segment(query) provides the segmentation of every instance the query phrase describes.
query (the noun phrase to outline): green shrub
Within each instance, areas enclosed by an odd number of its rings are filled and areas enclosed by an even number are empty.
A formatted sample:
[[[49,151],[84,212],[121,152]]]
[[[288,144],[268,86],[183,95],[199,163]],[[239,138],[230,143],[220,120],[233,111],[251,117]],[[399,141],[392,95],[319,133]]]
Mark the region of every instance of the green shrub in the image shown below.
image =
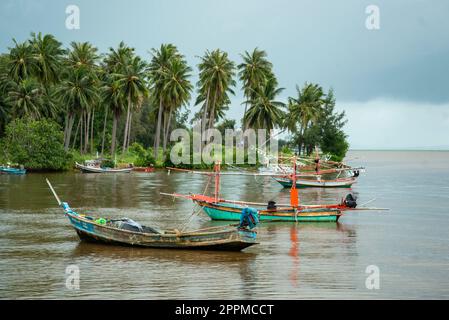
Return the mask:
[[[286,145],[282,147],[281,152],[282,154],[289,155],[293,155],[293,151]]]
[[[156,162],[153,156],[153,152],[151,148],[147,150],[145,150],[143,146],[135,141],[129,148],[129,152],[130,152],[136,156],[134,163],[135,166],[140,167],[147,167],[152,165],[154,166]]]
[[[129,152],[133,153],[135,155],[141,158],[144,158],[146,154],[146,151],[142,145],[137,142],[134,142],[129,148]]]
[[[54,121],[45,119],[41,120],[23,119],[16,119],[8,124],[5,131],[5,136],[2,143],[4,146],[7,159],[12,162],[23,165],[26,168],[34,170],[67,170],[70,166],[71,155],[65,152],[63,144],[63,133],[59,125]]]
[[[115,167],[115,163],[114,160],[110,159],[106,158],[108,159],[103,159],[101,165],[104,168],[113,168]]]

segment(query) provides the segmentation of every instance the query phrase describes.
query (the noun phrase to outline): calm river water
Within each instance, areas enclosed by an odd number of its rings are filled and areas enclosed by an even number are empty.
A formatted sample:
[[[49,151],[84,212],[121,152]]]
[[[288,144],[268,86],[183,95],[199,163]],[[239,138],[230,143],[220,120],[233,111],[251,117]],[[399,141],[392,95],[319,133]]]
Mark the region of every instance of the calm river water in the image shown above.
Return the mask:
[[[365,211],[347,213],[337,223],[267,223],[259,226],[259,244],[239,253],[141,249],[81,243],[58,207],[44,180],[48,176],[61,198],[80,212],[119,218],[125,216],[145,224],[168,228],[181,227],[188,221],[194,207],[190,201],[161,196],[158,192],[201,193],[206,184],[206,177],[183,173],[165,172],[106,175],[73,173],[17,176],[0,175],[0,298],[101,299],[166,299],[171,298],[226,299],[373,298],[449,298],[449,152],[403,152],[353,151],[348,156],[350,164],[367,166],[354,188],[360,204],[375,198],[369,206],[388,207],[390,211],[377,212]],[[222,177],[222,196],[226,198],[266,202],[272,199],[285,203],[289,201],[289,192],[270,179],[239,176]],[[347,190],[308,189],[299,191],[304,203],[334,202],[346,194]],[[80,267],[80,290],[66,289],[66,267],[73,264]],[[380,274],[380,289],[368,290],[365,284],[368,274],[365,269],[371,265],[378,266]],[[210,220],[202,213],[191,220],[190,228],[221,224]]]

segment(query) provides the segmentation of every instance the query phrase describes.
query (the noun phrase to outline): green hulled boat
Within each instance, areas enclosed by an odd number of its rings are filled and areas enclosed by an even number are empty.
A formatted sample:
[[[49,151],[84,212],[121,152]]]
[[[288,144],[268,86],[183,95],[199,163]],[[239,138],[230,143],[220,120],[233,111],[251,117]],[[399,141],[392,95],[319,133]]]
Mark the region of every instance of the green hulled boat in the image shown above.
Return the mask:
[[[261,207],[257,207],[251,206],[259,212],[259,221],[279,221],[302,222],[337,222],[342,213],[339,209],[331,208],[323,208],[297,209],[290,207],[277,207],[269,209]],[[202,207],[203,211],[213,220],[228,220],[226,221],[240,220],[242,210],[246,206],[238,204],[221,202],[216,203],[209,201],[192,198],[192,200]]]

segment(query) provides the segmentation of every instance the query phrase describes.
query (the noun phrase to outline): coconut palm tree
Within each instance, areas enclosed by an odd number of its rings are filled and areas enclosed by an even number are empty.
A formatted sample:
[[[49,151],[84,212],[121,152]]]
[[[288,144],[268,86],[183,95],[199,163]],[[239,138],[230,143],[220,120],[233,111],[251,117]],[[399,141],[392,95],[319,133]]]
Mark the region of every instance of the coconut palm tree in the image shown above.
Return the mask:
[[[290,97],[288,99],[288,108],[289,114],[285,123],[290,132],[295,132],[298,136],[298,150],[301,152],[303,142],[302,142],[304,134],[311,122],[317,119],[325,102],[325,95],[321,86],[317,84],[306,83],[300,90],[299,86],[296,86],[297,96],[296,98]]]
[[[68,54],[65,63],[69,66],[75,68],[84,68],[87,70],[92,71],[98,68],[97,62],[100,56],[97,53],[98,49],[94,46],[88,42],[71,42],[71,49]]]
[[[159,148],[162,123],[162,118],[168,103],[169,103],[169,98],[164,94],[167,92],[164,88],[166,84],[167,80],[168,69],[171,61],[175,59],[184,59],[179,53],[176,47],[172,44],[161,44],[160,49],[151,49],[152,58],[148,70],[151,86],[151,90],[153,97],[152,101],[157,101],[158,105],[157,111],[158,109],[157,121],[154,144],[154,157],[157,159]]]
[[[34,119],[38,119],[42,116],[43,112],[43,88],[38,81],[34,78],[30,77],[22,80],[18,83],[12,81],[8,93],[7,102],[12,108],[12,113],[14,117],[23,117],[28,116]]]
[[[242,87],[246,101],[250,101],[254,100],[258,88],[263,86],[267,80],[267,79],[272,77],[272,63],[267,60],[267,55],[265,51],[255,48],[252,53],[246,52],[241,56],[244,61],[240,64],[238,66],[239,73],[238,73],[240,81],[244,84]],[[245,104],[244,116],[246,114],[248,103]]]
[[[118,122],[125,108],[126,100],[123,96],[123,92],[120,90],[120,86],[117,80],[124,72],[126,66],[132,58],[134,54],[134,48],[128,47],[123,41],[118,44],[117,49],[109,48],[109,53],[104,57],[101,69],[103,73],[104,82],[102,90],[103,92],[103,98],[109,106],[113,114],[113,122],[111,148],[111,155],[115,154],[117,139],[117,128]]]
[[[7,68],[9,76],[12,80],[18,82],[30,76],[32,76],[37,67],[30,44],[27,42],[18,43],[14,38],[13,40],[15,46],[9,49],[9,54],[7,62]]]
[[[4,127],[8,121],[10,108],[9,104],[7,102],[7,95],[9,88],[11,82],[8,73],[8,68],[9,56],[3,53],[0,57],[0,135],[3,133]]]
[[[98,76],[100,69],[97,63],[99,58],[97,53],[98,49],[88,42],[71,42],[71,49],[68,53],[67,57],[64,62],[68,69],[80,70],[83,72],[88,73],[94,82],[96,82],[95,87],[96,88],[100,87]],[[85,138],[84,141],[84,151],[87,151],[90,144],[91,153],[93,150],[94,121],[96,104],[93,104],[84,109],[81,115],[82,121],[84,121],[83,125]],[[97,99],[96,102],[100,102]]]
[[[66,51],[62,47],[61,42],[57,41],[53,35],[47,34],[43,36],[41,33],[36,34],[32,32],[31,37],[30,44],[33,56],[34,63],[36,67],[33,73],[42,84],[55,84],[59,79],[61,72],[62,58]]]
[[[128,47],[122,40],[116,49],[112,48],[109,48],[109,53],[104,57],[103,64],[103,69],[110,74],[115,73],[119,73],[124,70],[127,63],[131,58],[134,54],[134,48]]]
[[[281,125],[284,114],[283,110],[285,107],[284,103],[276,100],[276,98],[285,88],[277,88],[277,82],[275,78],[271,78],[266,81],[264,85],[259,87],[249,94],[253,97],[251,100],[244,102],[250,105],[250,107],[245,115],[243,120],[244,126],[248,128],[272,130],[275,127]]]
[[[234,79],[235,73],[235,63],[230,60],[227,53],[220,50],[219,48],[211,52],[207,50],[203,57],[200,57],[201,61],[198,66],[199,70],[198,93],[196,104],[203,103],[202,129],[203,133],[206,128],[206,122],[209,117],[208,128],[212,128],[215,122],[217,111],[221,107],[225,106],[229,101],[228,93],[234,94],[232,87],[234,87],[236,83]]]
[[[99,95],[95,80],[91,73],[83,69],[68,68],[66,71],[62,81],[58,86],[55,92],[55,97],[59,100],[61,104],[67,106],[67,131],[64,144],[66,151],[69,148],[74,120],[76,115],[79,115],[82,128],[83,126],[82,118],[84,115],[84,111],[88,109],[99,100]],[[80,150],[83,151],[83,147],[82,138],[83,130],[81,130],[80,143]]]
[[[143,101],[144,97],[148,96],[148,91],[146,79],[146,64],[140,57],[136,56],[127,61],[122,72],[123,73],[115,74],[121,93],[127,100],[127,115],[126,119],[122,152],[126,151],[129,145],[131,129],[133,106],[137,109],[140,107]]]
[[[171,59],[167,68],[164,72],[164,80],[162,80],[164,84],[162,93],[166,98],[169,103],[168,106],[169,109],[165,118],[163,148],[164,153],[165,152],[170,128],[171,120],[173,112],[180,108],[182,106],[187,104],[190,99],[193,87],[191,83],[188,79],[192,70],[184,59],[178,56],[177,58]]]
[[[120,117],[123,112],[124,100],[121,92],[119,83],[110,75],[108,75],[105,80],[102,89],[101,93],[103,102],[106,108],[105,114],[105,119],[107,119],[108,108],[112,112],[113,116],[112,136],[111,147],[111,155],[115,154],[116,143],[117,127],[118,121]],[[104,147],[104,142],[106,123],[105,121],[103,130],[102,147],[101,152],[103,155]]]

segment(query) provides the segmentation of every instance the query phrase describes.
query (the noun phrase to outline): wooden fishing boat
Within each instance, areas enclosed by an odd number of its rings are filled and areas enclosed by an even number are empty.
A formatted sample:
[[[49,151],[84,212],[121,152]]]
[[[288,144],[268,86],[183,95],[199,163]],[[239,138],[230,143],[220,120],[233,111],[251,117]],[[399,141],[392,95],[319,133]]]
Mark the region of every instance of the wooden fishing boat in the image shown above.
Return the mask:
[[[207,228],[184,232],[175,229],[171,230],[161,230],[157,228],[145,226],[139,224],[127,218],[119,219],[113,219],[97,218],[86,215],[80,214],[72,210],[66,201],[62,203],[47,178],[47,182],[59,205],[62,207],[72,226],[76,231],[81,240],[119,245],[154,248],[181,249],[221,250],[230,251],[240,251],[253,245],[257,244],[256,240],[257,232],[241,225],[233,225]]]
[[[75,164],[78,169],[85,173],[127,173],[131,172],[133,168],[132,167],[128,168],[121,168],[117,169],[113,168],[95,166],[91,165],[83,165],[76,162]]]
[[[219,197],[220,181],[220,175],[227,175],[272,176],[278,176],[273,174],[259,173],[253,174],[246,172],[230,172],[220,173],[220,164],[218,161],[214,167],[214,172],[196,171],[184,169],[172,168],[166,168],[169,170],[179,171],[199,174],[209,176],[208,187],[211,177],[215,179],[214,197],[205,195],[207,187],[203,194],[189,194],[167,193],[160,193],[163,195],[179,198],[189,199],[201,207],[204,212],[213,220],[238,220],[240,211],[244,208],[249,206],[257,210],[260,221],[281,221],[304,222],[331,221],[337,221],[342,215],[342,211],[361,210],[371,210],[378,211],[389,210],[384,208],[376,208],[362,207],[373,200],[367,202],[361,207],[357,205],[356,198],[351,194],[346,195],[340,202],[331,204],[300,204],[299,201],[296,179],[302,175],[292,174],[288,176],[295,183],[291,182],[290,199],[290,204],[276,204],[273,200],[266,203],[261,203],[244,201],[228,200]],[[296,162],[294,159],[292,172],[296,172]],[[287,177],[284,173],[282,177]]]
[[[323,188],[349,188],[356,183],[356,179],[354,177],[331,179],[322,179],[317,175],[317,179],[313,179],[297,178],[296,181],[296,188],[318,187]],[[292,178],[284,177],[272,177],[285,188],[291,188],[293,184]]]
[[[260,221],[279,221],[302,222],[337,222],[342,213],[338,208],[312,208],[300,207],[296,208],[291,206],[287,207],[275,207],[268,209],[267,207],[257,206],[251,206],[258,211]],[[209,217],[213,220],[226,220],[231,221],[240,219],[240,213],[247,205],[243,203],[234,203],[227,201],[221,201],[215,202],[213,197],[197,196],[190,197],[194,202],[198,204]]]
[[[291,192],[291,205],[288,207],[277,207],[270,204],[266,207],[250,205],[258,212],[260,221],[280,221],[303,222],[313,222],[328,221],[336,222],[342,214],[341,210],[337,207],[308,207],[300,206],[298,202],[298,196],[296,187],[292,185]],[[220,164],[218,161],[214,167],[214,173],[212,174],[205,172],[196,172],[202,174],[208,174],[215,179],[214,197],[202,195],[192,195],[170,194],[162,193],[160,194],[176,197],[186,198],[190,199],[200,206],[207,215],[213,220],[240,220],[239,212],[244,208],[248,206],[249,202],[236,202],[224,200],[219,198],[220,180]],[[179,170],[175,168],[170,168],[170,170]],[[180,169],[179,171],[190,171],[188,170]],[[292,175],[294,180],[296,175]]]
[[[297,177],[319,176],[324,175],[330,180],[338,179],[342,173],[346,177],[358,177],[360,173],[365,172],[365,168],[360,166],[358,167],[352,167],[342,162],[337,162],[329,160],[329,158],[322,159],[317,152],[316,158],[306,157],[299,157],[295,156],[291,157],[280,157],[276,159],[280,162],[272,163],[268,162],[264,167],[259,168],[259,172],[266,173],[270,173],[274,175],[282,174],[287,176],[293,174],[293,168],[292,161],[294,161],[298,170]],[[316,161],[320,164],[318,166]]]
[[[4,174],[19,175],[25,175],[27,170],[22,168],[4,167],[0,167],[0,173]]]

